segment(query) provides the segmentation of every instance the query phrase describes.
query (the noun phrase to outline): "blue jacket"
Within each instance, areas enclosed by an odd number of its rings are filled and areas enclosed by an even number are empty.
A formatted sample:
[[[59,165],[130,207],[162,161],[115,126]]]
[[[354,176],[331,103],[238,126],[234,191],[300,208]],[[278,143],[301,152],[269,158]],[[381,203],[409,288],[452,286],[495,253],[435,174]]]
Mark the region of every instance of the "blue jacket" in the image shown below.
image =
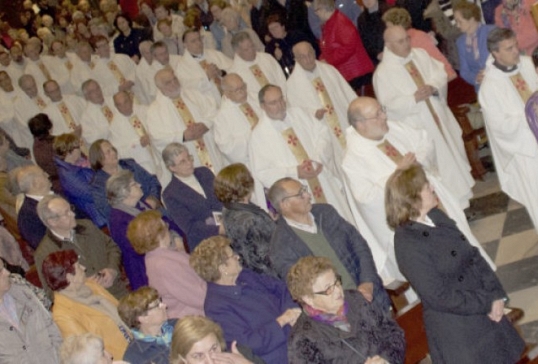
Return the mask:
[[[197,179],[205,192],[206,198],[195,191],[177,178],[173,176],[171,181],[165,189],[163,193],[163,200],[167,210],[172,219],[185,233],[187,237],[187,242],[191,253],[202,240],[212,236],[218,235],[219,226],[206,224],[206,220],[213,217],[213,211],[221,212],[223,207],[221,203],[215,196],[213,187],[214,177],[213,173],[206,167],[199,167],[194,169],[194,175]]]
[[[287,325],[282,328],[276,320],[286,309],[298,307],[293,301],[284,283],[276,278],[255,273],[247,269],[242,269],[235,286],[225,286],[212,283],[208,283],[204,308],[206,315],[222,326],[228,347],[233,340],[252,349],[253,353],[261,358],[268,364],[287,364],[287,341],[291,327]]]
[[[131,171],[134,176],[134,180],[140,184],[144,194],[141,200],[143,201],[151,195],[160,201],[161,190],[161,186],[155,175],[150,174],[133,159],[121,159],[119,162],[119,166],[123,169]],[[107,199],[106,192],[106,183],[110,175],[102,169],[95,172],[94,178],[91,182],[91,191],[97,210],[105,222],[108,221],[110,210],[110,206]]]
[[[98,212],[90,189],[90,183],[94,177],[94,171],[89,168],[80,167],[66,162],[57,157],[54,157],[54,161],[57,167],[61,185],[65,196],[69,201],[72,204],[77,208],[77,212],[81,212],[84,216],[90,218],[94,224],[100,228],[106,225],[107,220]]]

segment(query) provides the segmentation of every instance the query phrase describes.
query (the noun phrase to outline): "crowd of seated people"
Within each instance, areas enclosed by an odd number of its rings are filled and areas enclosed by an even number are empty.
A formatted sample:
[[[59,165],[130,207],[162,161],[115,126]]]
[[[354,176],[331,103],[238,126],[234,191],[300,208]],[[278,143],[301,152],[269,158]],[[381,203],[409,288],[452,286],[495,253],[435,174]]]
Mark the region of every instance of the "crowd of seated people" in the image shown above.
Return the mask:
[[[393,173],[423,166],[424,177],[411,202],[415,208],[429,198],[420,188],[446,180],[439,193],[450,219],[452,232],[465,240],[454,249],[463,249],[481,269],[476,278],[483,286],[470,311],[456,312],[486,325],[503,325],[504,341],[495,336],[483,342],[507,353],[504,361],[519,357],[523,343],[502,314],[504,291],[495,276],[495,266],[476,243],[462,212],[472,196],[472,179],[460,128],[447,102],[448,82],[465,81],[482,95],[487,123],[492,84],[508,74],[517,89],[509,107],[520,108],[538,87],[538,77],[528,57],[518,58],[518,49],[529,55],[538,43],[538,32],[532,23],[530,0],[503,0],[494,11],[474,2],[445,3],[440,15],[459,36],[451,44],[434,32],[420,11],[399,1],[364,0],[361,5],[340,0],[238,2],[227,0],[195,0],[191,3],[162,0],[86,0],[71,1],[25,0],[18,11],[0,18],[0,214],[0,362],[5,363],[149,363],[314,363],[341,362],[375,364],[404,362],[407,341],[393,317],[384,284],[407,279],[413,288],[405,297],[423,300],[425,309],[458,311],[435,303],[421,279],[433,279],[436,266],[416,277],[416,259],[403,256],[401,234],[419,224],[433,228],[449,219],[430,205],[434,217],[405,216],[398,224],[387,225],[384,206],[385,186]],[[497,168],[507,175],[532,164],[538,153],[526,148],[519,163],[494,151]],[[432,348],[432,356],[447,355],[476,362],[476,351],[448,347]],[[437,329],[429,320],[425,324],[430,344],[456,333]],[[452,294],[451,284],[436,284],[436,299]],[[518,173],[518,178],[538,186],[538,175]],[[532,202],[525,206],[538,226],[538,207]],[[500,186],[513,198],[511,186],[503,179]],[[490,130],[507,134],[511,131],[502,126]],[[538,196],[538,190],[525,189],[526,196]],[[470,268],[457,266],[454,277]],[[457,62],[446,49],[458,50]],[[437,313],[443,325],[450,315]],[[471,337],[460,345],[472,345]]]

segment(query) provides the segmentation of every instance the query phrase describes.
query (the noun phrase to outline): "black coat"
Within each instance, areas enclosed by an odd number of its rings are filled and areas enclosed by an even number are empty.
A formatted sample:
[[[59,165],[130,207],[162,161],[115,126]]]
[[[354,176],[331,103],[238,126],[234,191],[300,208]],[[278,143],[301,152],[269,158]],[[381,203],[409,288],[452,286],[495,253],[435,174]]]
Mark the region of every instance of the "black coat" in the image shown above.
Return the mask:
[[[433,363],[497,363],[501,364],[514,363],[520,356],[525,346],[523,341],[505,317],[498,323],[487,318],[493,301],[504,298],[506,294],[495,274],[480,254],[476,247],[471,246],[452,220],[447,217],[441,210],[433,209],[428,215],[436,227],[432,227],[411,221],[395,230],[395,251],[399,269],[408,280],[422,300],[424,311],[424,320],[431,356]]]
[[[351,328],[349,333],[324,323],[315,321],[303,312],[292,329],[288,343],[288,358],[290,364],[324,364],[328,363],[339,364],[359,364],[364,363],[366,358],[379,355],[392,364],[403,363],[405,354],[405,342],[403,330],[394,322],[389,313],[376,304],[367,302],[361,294],[356,291],[345,291],[345,299],[348,305],[347,318]]]
[[[372,282],[374,286],[374,300],[382,306],[388,308],[390,302],[387,294],[383,287],[381,279],[377,272],[370,248],[367,243],[354,226],[344,220],[330,204],[314,204],[311,211],[318,227],[323,233],[341,262],[355,281],[356,285],[366,282]],[[269,257],[273,268],[279,277],[284,280],[289,270],[301,257],[314,255],[308,247],[286,222],[284,218],[280,217],[276,225],[276,229],[272,236]]]

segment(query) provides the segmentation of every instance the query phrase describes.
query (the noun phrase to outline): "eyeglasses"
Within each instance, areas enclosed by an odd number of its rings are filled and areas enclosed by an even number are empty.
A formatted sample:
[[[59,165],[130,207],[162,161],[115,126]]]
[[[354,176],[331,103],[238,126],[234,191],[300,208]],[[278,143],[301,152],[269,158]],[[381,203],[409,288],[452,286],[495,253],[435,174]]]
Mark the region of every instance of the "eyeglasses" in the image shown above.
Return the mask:
[[[187,159],[184,159],[178,162],[176,165],[180,167],[184,167],[193,162],[194,158],[191,154],[188,154],[187,157]]]
[[[282,201],[286,201],[285,200],[290,198],[297,197],[301,198],[305,195],[304,194],[309,192],[308,187],[309,186],[304,185],[300,188],[299,192],[293,195],[290,195],[283,198]]]
[[[149,304],[146,310],[147,313],[149,313],[149,311],[153,310],[159,307],[163,304],[162,299],[162,297],[159,297],[159,298]]]
[[[385,106],[380,106],[380,109],[376,112],[375,116],[367,118],[359,118],[359,120],[363,121],[375,119],[381,118],[384,114],[385,115],[387,110]]]
[[[337,275],[334,283],[324,290],[323,291],[313,292],[314,294],[319,295],[329,296],[330,295],[333,293],[337,286],[341,286],[342,284],[342,279],[340,275]]]

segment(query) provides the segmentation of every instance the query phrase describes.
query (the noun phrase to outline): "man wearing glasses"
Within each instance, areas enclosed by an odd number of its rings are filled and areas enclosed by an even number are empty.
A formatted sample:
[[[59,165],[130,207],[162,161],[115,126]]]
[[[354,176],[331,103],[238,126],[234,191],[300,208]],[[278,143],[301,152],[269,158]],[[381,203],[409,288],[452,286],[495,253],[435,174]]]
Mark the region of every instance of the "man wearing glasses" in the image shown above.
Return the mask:
[[[285,279],[290,268],[302,257],[310,255],[328,257],[341,277],[343,289],[357,289],[370,302],[375,301],[385,308],[389,308],[389,300],[375,266],[368,244],[353,225],[344,220],[332,206],[327,204],[311,204],[311,195],[307,187],[295,179],[287,177],[276,181],[268,192],[268,197],[280,216],[276,223],[276,228],[271,241],[269,257],[274,270],[281,279]]]

